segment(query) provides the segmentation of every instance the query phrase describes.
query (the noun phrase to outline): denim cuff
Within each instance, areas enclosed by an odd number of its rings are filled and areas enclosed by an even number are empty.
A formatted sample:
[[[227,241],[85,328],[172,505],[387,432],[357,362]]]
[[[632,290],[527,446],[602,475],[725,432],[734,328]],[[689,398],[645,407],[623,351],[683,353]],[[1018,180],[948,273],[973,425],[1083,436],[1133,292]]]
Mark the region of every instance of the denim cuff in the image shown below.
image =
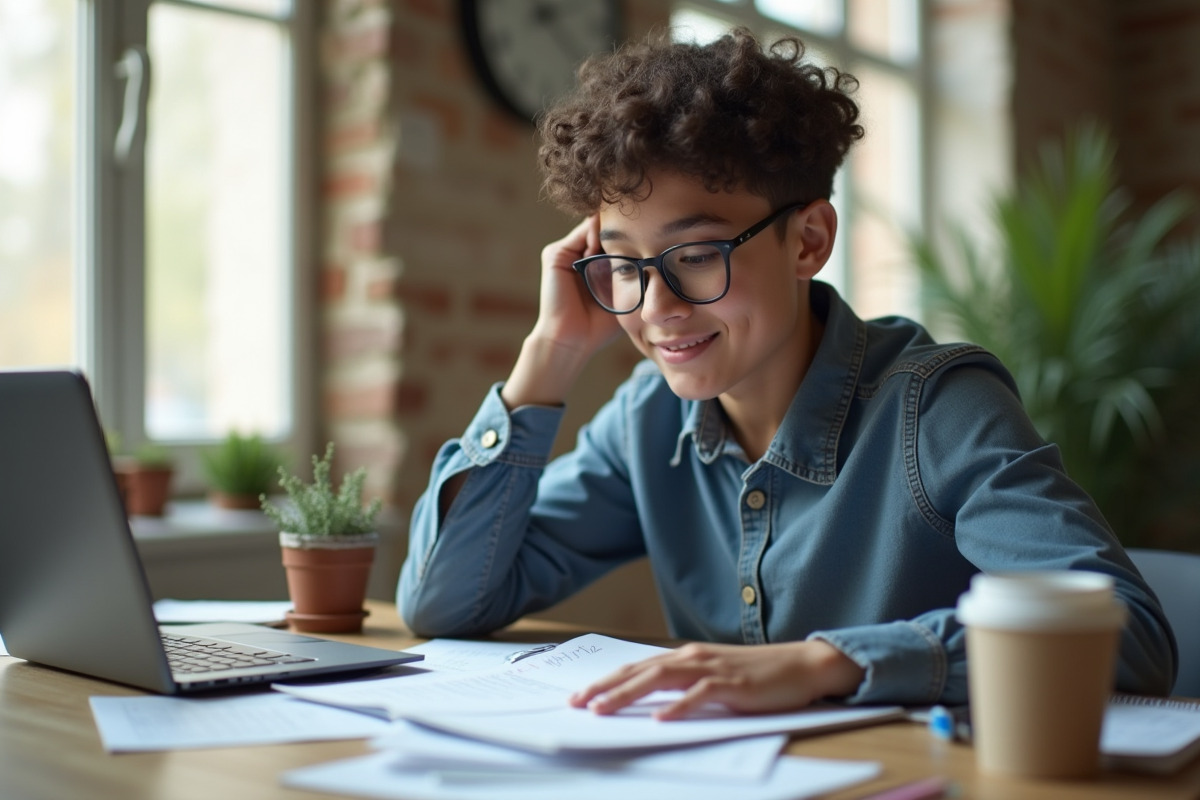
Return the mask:
[[[942,697],[947,678],[947,658],[942,642],[932,630],[916,622],[900,621],[889,623],[812,632],[806,639],[824,641],[839,650],[867,672],[857,692],[844,699],[851,704],[891,703],[920,705],[938,702]]]
[[[544,466],[547,461],[565,411],[563,406],[522,406],[510,412],[499,395],[504,383],[496,383],[489,390],[480,408],[459,441],[463,453],[474,466],[485,466],[495,461],[537,468]]]

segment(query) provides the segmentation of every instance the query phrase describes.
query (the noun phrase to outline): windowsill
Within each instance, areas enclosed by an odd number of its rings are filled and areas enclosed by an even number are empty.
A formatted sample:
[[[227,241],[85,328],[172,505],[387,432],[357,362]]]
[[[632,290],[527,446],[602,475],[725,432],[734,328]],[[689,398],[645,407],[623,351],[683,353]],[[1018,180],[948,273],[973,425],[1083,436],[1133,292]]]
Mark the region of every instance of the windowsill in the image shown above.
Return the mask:
[[[169,503],[163,517],[135,516],[130,517],[130,524],[135,539],[139,543],[156,541],[177,540],[193,537],[258,536],[277,533],[274,525],[262,511],[256,509],[244,510],[230,510],[219,508],[204,500],[180,500]]]
[[[283,599],[286,595],[277,527],[261,510],[229,510],[216,507],[204,499],[186,499],[169,502],[163,517],[134,516],[130,518],[130,528],[155,599],[166,597],[181,599]],[[401,539],[405,520],[395,510],[384,508],[378,519],[379,545],[368,591],[369,597],[393,598],[403,550]]]

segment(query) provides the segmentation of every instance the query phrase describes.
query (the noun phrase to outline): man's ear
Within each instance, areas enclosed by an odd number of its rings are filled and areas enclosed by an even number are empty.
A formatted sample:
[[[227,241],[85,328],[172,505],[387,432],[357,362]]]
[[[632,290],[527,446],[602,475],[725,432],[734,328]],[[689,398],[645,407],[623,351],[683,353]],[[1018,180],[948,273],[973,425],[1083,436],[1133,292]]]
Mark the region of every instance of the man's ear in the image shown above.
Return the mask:
[[[788,223],[789,243],[794,243],[796,278],[808,280],[812,279],[826,263],[831,255],[837,231],[837,214],[833,206],[826,199],[818,199],[795,213]]]

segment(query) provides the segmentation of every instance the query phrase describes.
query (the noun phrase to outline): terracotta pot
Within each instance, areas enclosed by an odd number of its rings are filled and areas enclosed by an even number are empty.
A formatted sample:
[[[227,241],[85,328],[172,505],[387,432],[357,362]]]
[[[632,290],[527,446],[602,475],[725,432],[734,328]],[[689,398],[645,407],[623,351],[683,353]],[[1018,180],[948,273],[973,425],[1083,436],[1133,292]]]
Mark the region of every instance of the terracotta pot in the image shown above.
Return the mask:
[[[291,629],[309,632],[359,632],[368,612],[363,608],[368,581],[378,539],[375,533],[351,537],[299,535],[285,532],[280,534],[282,561],[285,568],[289,593],[294,608],[286,614]]]
[[[257,510],[261,508],[261,502],[258,494],[240,494],[228,493],[213,489],[209,494],[209,501],[216,507],[231,510]]]
[[[173,475],[173,468],[169,466],[147,466],[132,462],[118,462],[113,464],[118,487],[128,515],[163,516],[170,493],[170,485]]]

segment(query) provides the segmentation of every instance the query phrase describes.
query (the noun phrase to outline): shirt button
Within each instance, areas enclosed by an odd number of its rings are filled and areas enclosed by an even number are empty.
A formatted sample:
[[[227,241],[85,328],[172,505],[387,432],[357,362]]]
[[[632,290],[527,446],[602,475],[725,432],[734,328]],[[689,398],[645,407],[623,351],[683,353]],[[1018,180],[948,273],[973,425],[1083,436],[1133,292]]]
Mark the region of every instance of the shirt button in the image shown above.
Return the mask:
[[[756,590],[751,586],[747,585],[742,588],[741,595],[743,600],[746,605],[753,605],[756,600]]]
[[[499,434],[493,429],[489,429],[481,435],[480,440],[481,445],[485,448],[492,448],[499,442]]]
[[[759,490],[754,490],[747,495],[746,500],[746,504],[753,510],[760,510],[765,505],[766,501],[765,493]]]

